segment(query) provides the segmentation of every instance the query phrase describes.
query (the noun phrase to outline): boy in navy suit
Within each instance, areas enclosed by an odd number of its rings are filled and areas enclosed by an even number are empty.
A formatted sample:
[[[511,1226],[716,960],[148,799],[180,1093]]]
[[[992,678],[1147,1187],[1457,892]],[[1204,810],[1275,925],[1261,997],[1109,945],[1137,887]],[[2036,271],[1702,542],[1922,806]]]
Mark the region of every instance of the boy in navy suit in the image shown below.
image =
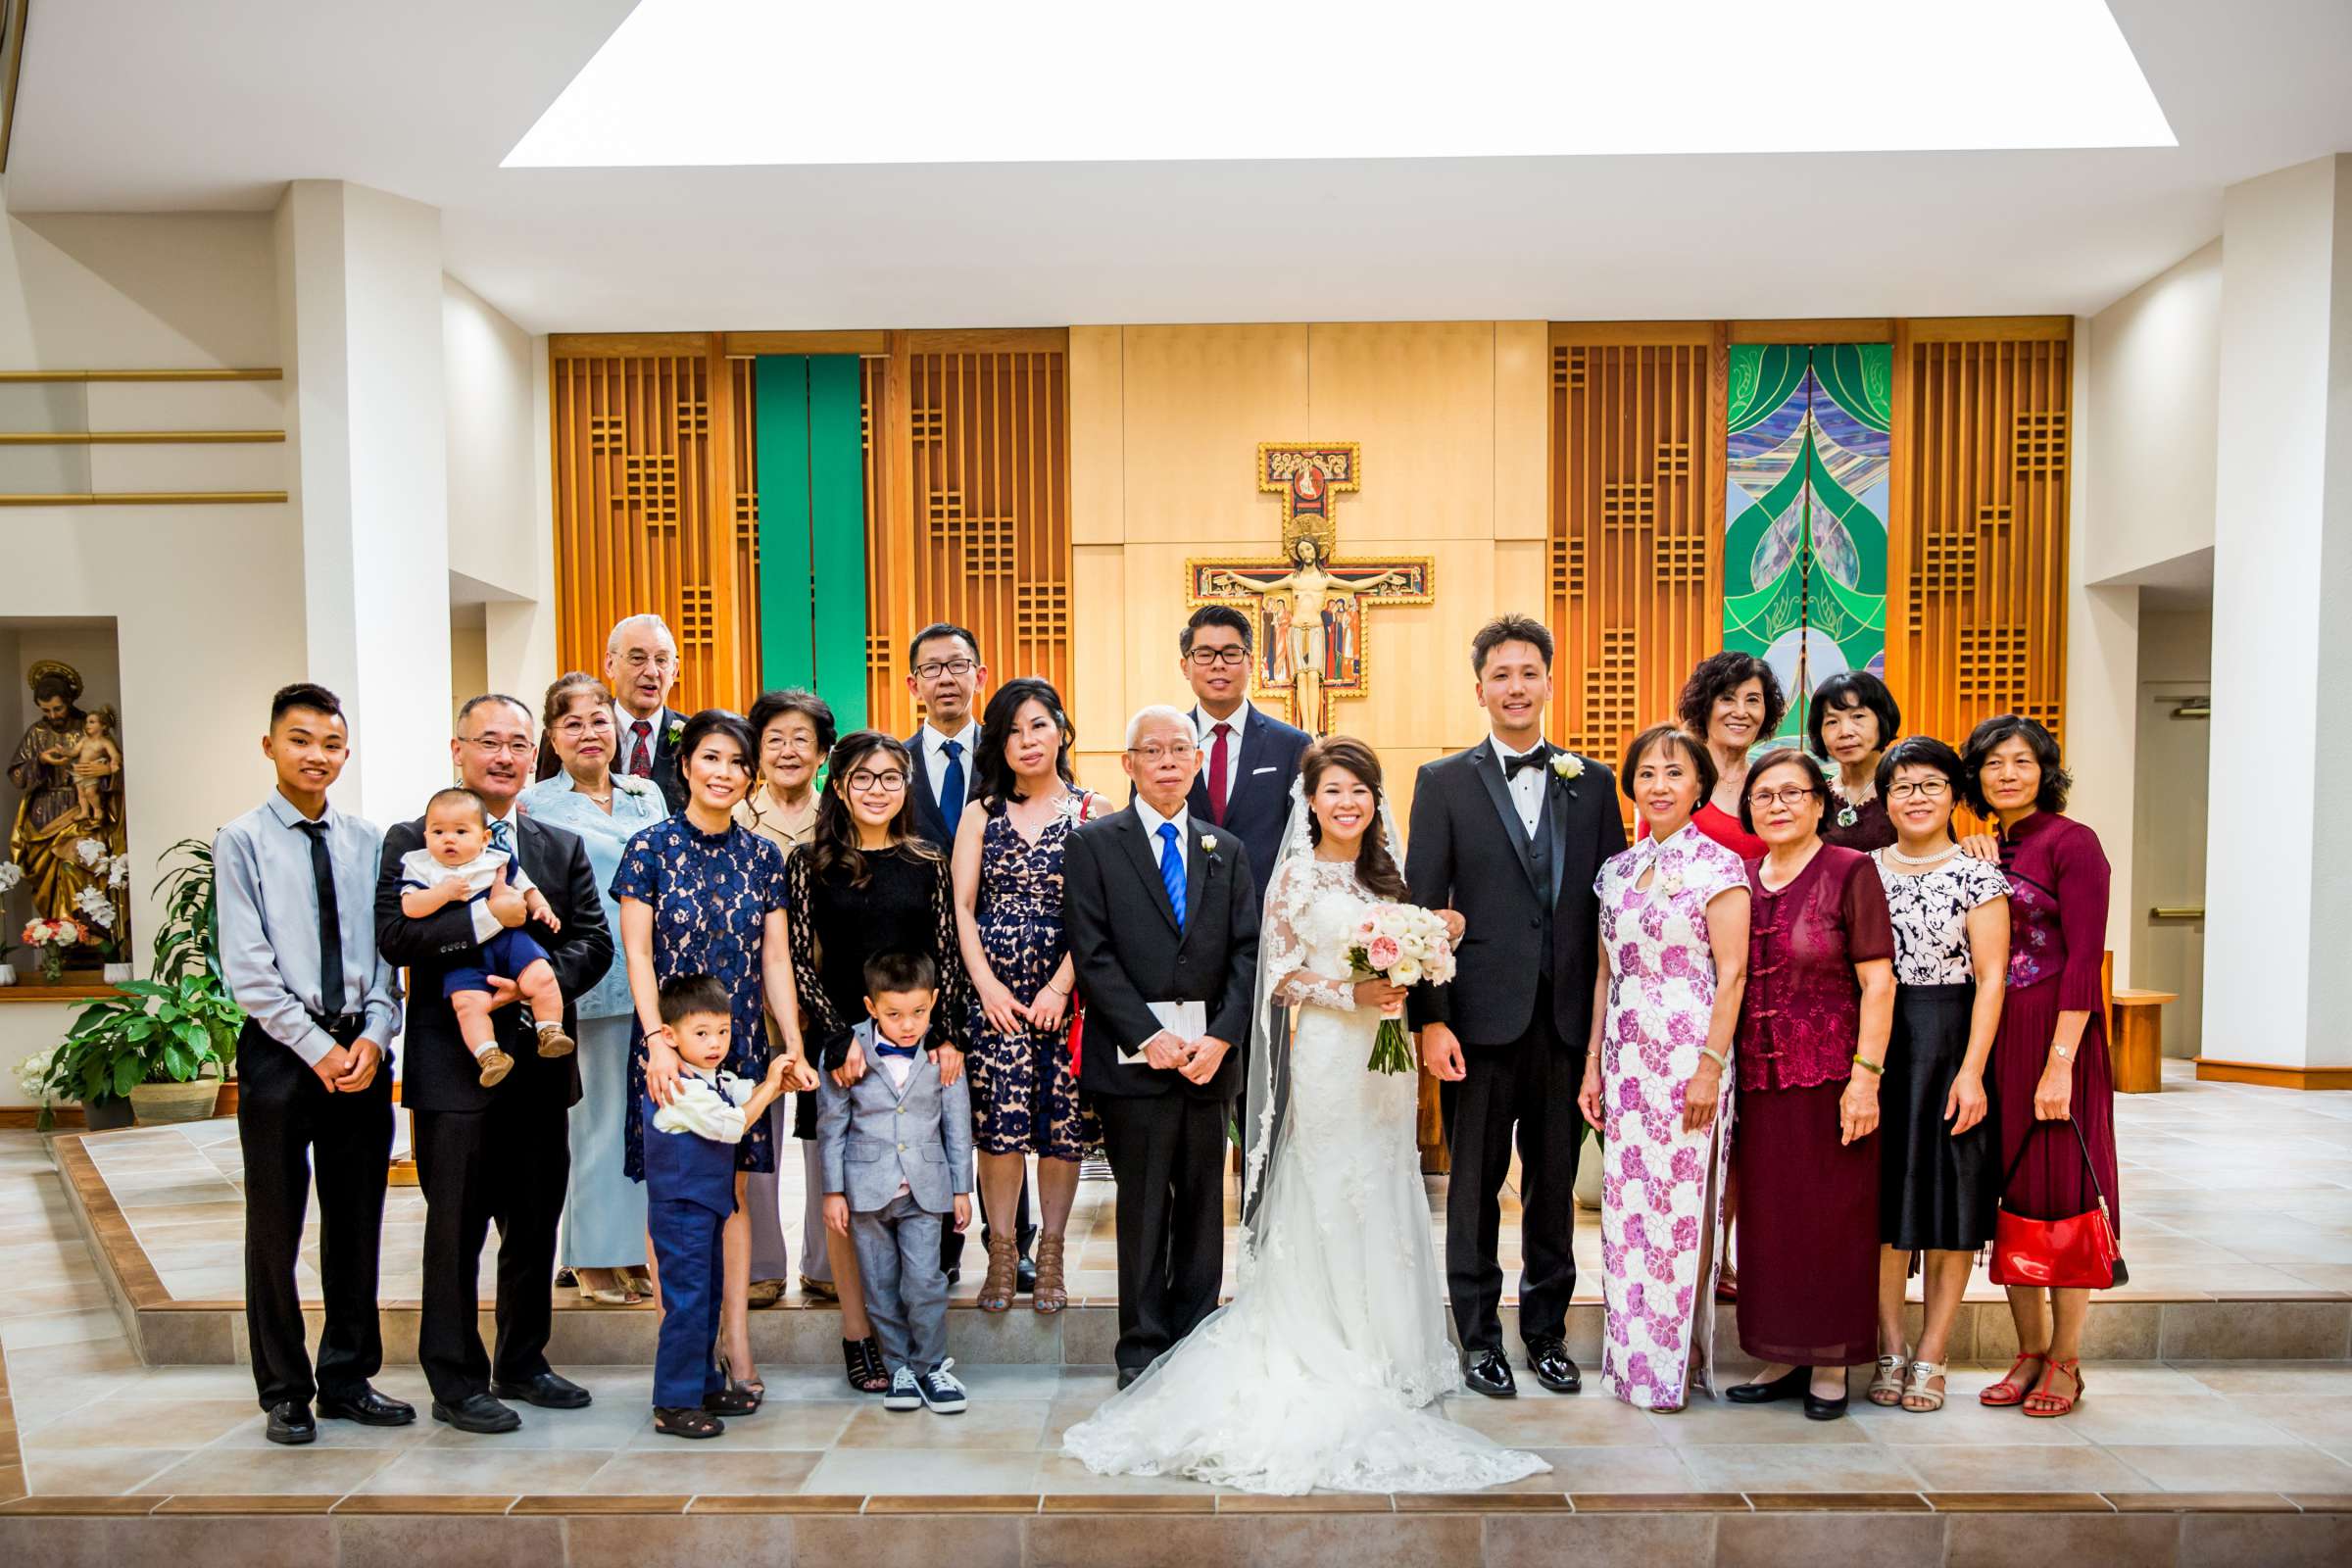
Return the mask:
[[[656,1432],[692,1439],[716,1437],[725,1430],[720,1414],[748,1414],[758,1407],[754,1396],[731,1387],[714,1360],[721,1300],[722,1228],[734,1209],[735,1145],[784,1089],[785,1058],[778,1056],[759,1086],[718,1070],[730,1047],[732,1027],[729,992],[714,977],[695,974],[678,976],[661,986],[659,1008],[683,1063],[679,1097],[666,1108],[645,1100],[644,1168],[649,1200],[648,1226],[657,1260],[663,1314],[659,1336],[653,1396]]]

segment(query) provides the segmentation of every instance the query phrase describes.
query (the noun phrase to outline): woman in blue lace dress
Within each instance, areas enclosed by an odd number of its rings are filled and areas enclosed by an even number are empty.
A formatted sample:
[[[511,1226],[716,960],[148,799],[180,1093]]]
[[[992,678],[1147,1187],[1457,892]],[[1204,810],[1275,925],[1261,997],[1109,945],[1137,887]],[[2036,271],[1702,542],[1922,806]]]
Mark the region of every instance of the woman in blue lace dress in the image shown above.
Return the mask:
[[[621,941],[638,1026],[632,1052],[625,1128],[627,1176],[644,1180],[643,1097],[666,1105],[677,1094],[679,1059],[658,1011],[659,986],[681,974],[708,973],[725,986],[731,999],[732,1042],[723,1069],[749,1079],[764,1075],[769,1053],[761,1005],[781,1023],[791,1087],[811,1090],[816,1082],[802,1047],[791,968],[784,856],[771,842],[733,821],[731,811],[751,784],[754,744],[744,719],[723,710],[705,710],[686,721],[680,740],[681,772],[689,797],[685,808],[632,838],[610,890],[620,905]],[[721,1348],[730,1378],[758,1397],[764,1390],[753,1372],[747,1320],[752,1229],[743,1187],[749,1172],[774,1170],[775,1147],[763,1118],[737,1145],[737,1208],[725,1225]]]
[[[959,821],[953,861],[959,944],[973,991],[969,1056],[980,1186],[988,1226],[989,1264],[976,1303],[986,1312],[1007,1311],[1016,1290],[1015,1213],[1027,1155],[1038,1155],[1042,1215],[1032,1305],[1042,1314],[1065,1307],[1064,1235],[1086,1147],[1096,1136],[1082,1107],[1068,1047],[1073,969],[1062,909],[1063,857],[1068,834],[1096,808],[1096,797],[1076,786],[1069,761],[1074,733],[1055,688],[1034,677],[1008,681],[986,706],[978,757],[981,786]]]

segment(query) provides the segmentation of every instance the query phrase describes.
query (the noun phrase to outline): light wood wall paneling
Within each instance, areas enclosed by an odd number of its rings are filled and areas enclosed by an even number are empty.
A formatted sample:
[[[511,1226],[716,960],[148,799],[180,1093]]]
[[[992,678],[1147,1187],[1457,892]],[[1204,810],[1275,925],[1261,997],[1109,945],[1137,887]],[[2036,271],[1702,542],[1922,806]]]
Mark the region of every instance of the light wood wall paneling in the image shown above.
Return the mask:
[[[2068,473],[2072,456],[2072,320],[2060,317],[1896,322],[1894,445],[1891,481],[1887,670],[1909,730],[1959,742],[1984,717],[2009,710],[2036,718],[2063,737]]]
[[[1722,533],[1723,330],[1718,322],[1553,325],[1551,336],[1551,515],[1548,610],[1560,650],[1555,665],[1553,732],[1570,749],[1614,764],[1626,740],[1641,727],[1672,716],[1674,700],[1691,665],[1721,645]]]

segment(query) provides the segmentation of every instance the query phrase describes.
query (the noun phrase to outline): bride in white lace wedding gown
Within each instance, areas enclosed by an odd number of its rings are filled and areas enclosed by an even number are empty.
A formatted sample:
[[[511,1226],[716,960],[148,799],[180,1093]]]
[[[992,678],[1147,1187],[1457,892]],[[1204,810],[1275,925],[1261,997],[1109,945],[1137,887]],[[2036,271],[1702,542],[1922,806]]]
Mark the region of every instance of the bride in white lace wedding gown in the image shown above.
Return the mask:
[[[1491,1487],[1549,1468],[1536,1455],[1503,1448],[1427,1405],[1460,1387],[1459,1359],[1446,1335],[1443,1289],[1415,1145],[1417,1074],[1368,1071],[1379,1011],[1355,1006],[1347,949],[1374,899],[1359,883],[1353,862],[1322,859],[1306,848],[1303,806],[1297,807],[1269,894],[1261,935],[1259,1026],[1252,1057],[1284,1054],[1280,1012],[1297,1007],[1285,1061],[1252,1059],[1249,1110],[1258,1125],[1249,1161],[1251,1182],[1237,1295],[1066,1437],[1063,1450],[1101,1474],[1175,1475],[1258,1493],[1302,1494],[1317,1488],[1375,1492],[1448,1492]]]

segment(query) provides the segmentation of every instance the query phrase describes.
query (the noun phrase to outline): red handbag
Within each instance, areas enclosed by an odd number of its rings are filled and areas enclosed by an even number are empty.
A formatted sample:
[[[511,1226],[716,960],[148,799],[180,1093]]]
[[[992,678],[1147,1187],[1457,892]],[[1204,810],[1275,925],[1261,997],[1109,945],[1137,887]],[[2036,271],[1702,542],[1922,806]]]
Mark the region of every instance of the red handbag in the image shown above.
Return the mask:
[[[2097,1199],[2096,1207],[2068,1218],[2052,1220],[2032,1219],[2009,1210],[2005,1200],[1998,1213],[1989,1265],[1990,1283],[2003,1286],[2104,1290],[2126,1283],[2129,1277],[2112,1223],[2109,1205],[2079,1123],[2069,1119]],[[2050,1124],[2039,1124],[2026,1137],[2003,1178],[2003,1194],[2035,1134]]]

